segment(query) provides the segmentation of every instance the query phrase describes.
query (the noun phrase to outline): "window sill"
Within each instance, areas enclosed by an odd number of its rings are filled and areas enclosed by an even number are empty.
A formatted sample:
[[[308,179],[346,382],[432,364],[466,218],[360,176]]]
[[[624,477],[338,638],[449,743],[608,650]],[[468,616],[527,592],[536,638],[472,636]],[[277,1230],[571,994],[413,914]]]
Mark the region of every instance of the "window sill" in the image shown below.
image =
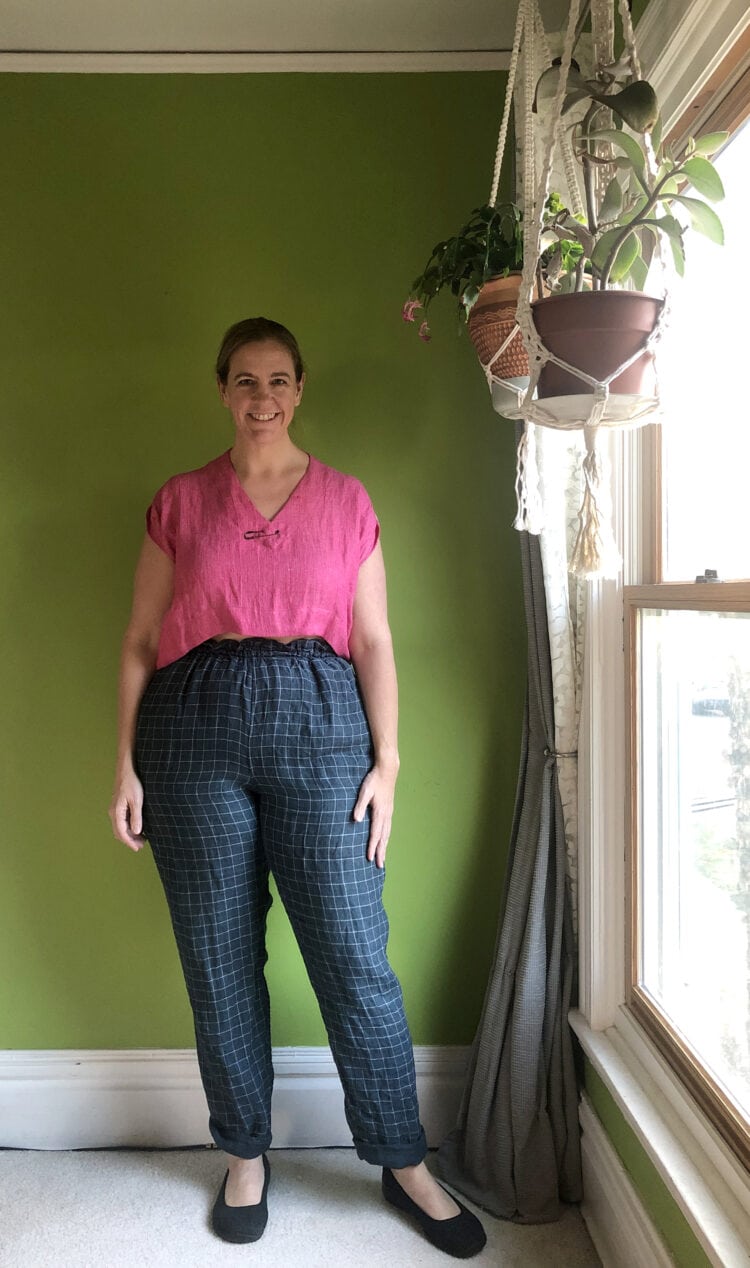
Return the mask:
[[[668,1066],[623,1007],[618,1008],[614,1025],[603,1031],[593,1031],[581,1012],[572,1011],[569,1019],[585,1053],[664,1182],[708,1257],[717,1265],[750,1265],[750,1178],[687,1095]]]

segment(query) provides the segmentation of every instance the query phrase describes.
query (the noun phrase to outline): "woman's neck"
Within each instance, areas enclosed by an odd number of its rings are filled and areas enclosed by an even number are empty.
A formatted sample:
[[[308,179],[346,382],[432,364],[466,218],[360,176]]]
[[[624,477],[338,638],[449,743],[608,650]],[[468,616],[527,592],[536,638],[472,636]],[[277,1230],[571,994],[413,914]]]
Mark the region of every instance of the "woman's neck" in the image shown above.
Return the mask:
[[[235,471],[240,479],[269,478],[280,477],[297,469],[305,469],[309,460],[307,453],[296,446],[288,439],[270,444],[255,444],[251,441],[237,438],[230,451],[230,458]]]

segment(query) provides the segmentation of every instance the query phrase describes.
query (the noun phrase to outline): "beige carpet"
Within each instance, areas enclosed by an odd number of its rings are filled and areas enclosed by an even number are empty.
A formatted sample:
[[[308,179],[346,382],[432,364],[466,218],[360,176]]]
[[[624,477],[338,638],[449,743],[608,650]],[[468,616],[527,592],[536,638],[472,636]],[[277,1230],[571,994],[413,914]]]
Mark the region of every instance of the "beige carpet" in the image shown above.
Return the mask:
[[[434,1250],[404,1216],[385,1205],[380,1194],[380,1171],[358,1160],[352,1149],[270,1151],[269,1224],[260,1243],[232,1247],[216,1238],[210,1230],[207,1217],[224,1174],[223,1155],[214,1149],[182,1150],[33,1151],[0,1149],[0,1265],[4,1268],[217,1268],[223,1265],[256,1265],[260,1268],[404,1268],[445,1265],[456,1261]],[[558,1223],[540,1226],[519,1226],[481,1214],[488,1236],[487,1248],[471,1263],[519,1268],[591,1268],[600,1264],[577,1209],[570,1207]]]

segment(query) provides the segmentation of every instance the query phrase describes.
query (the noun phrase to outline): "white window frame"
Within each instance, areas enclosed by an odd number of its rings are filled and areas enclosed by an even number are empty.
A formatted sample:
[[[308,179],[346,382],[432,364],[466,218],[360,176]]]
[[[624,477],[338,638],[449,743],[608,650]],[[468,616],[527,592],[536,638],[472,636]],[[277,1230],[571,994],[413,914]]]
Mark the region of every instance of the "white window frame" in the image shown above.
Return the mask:
[[[586,1054],[671,1193],[710,1261],[720,1266],[750,1263],[750,1176],[694,1102],[675,1073],[625,1007],[628,885],[626,870],[626,740],[623,585],[655,582],[660,506],[642,494],[657,487],[660,459],[658,429],[647,427],[609,437],[615,529],[623,557],[623,576],[616,581],[591,582],[579,755],[579,1006],[569,1018]],[[652,0],[636,31],[644,73],[657,89],[667,131],[750,24],[745,0]]]

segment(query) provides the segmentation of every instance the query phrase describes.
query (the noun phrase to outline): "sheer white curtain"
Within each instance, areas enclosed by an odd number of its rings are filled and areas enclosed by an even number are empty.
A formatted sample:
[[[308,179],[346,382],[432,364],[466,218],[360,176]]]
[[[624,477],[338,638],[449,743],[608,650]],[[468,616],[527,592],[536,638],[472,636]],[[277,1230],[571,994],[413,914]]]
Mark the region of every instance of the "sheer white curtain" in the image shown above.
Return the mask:
[[[541,500],[544,507],[544,528],[540,536],[551,657],[555,726],[555,746],[557,775],[563,811],[572,920],[577,930],[578,818],[578,771],[577,756],[581,698],[587,591],[586,581],[567,572],[578,528],[578,512],[583,494],[581,464],[585,451],[581,432],[560,431],[545,427],[536,427],[536,438]]]

